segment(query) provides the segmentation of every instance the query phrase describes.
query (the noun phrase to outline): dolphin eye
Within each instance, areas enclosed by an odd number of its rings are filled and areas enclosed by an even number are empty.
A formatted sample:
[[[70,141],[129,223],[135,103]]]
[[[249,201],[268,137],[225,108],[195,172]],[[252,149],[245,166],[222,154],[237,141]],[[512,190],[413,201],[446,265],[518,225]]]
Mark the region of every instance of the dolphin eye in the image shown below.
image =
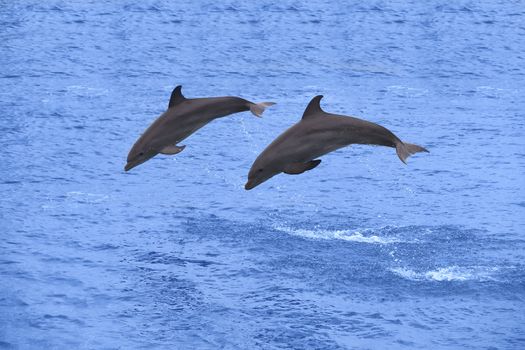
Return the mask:
[[[262,172],[263,171],[262,167],[261,169],[258,169],[258,172]]]
[[[140,156],[144,155],[144,152],[140,152],[139,154]]]

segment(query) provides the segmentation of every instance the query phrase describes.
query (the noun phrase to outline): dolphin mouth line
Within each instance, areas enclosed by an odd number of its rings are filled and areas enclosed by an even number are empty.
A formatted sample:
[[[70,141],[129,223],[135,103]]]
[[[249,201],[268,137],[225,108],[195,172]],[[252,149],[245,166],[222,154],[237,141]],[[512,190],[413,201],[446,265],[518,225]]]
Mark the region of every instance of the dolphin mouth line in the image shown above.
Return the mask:
[[[134,161],[130,161],[125,165],[124,169],[126,172],[137,166],[141,164],[141,162]]]
[[[244,186],[245,190],[250,190],[260,185],[266,181],[267,179],[262,180],[258,178],[251,178],[253,179],[248,179],[248,180]]]
[[[249,179],[245,185],[245,190],[250,190],[257,186],[258,185],[254,182],[250,180]]]

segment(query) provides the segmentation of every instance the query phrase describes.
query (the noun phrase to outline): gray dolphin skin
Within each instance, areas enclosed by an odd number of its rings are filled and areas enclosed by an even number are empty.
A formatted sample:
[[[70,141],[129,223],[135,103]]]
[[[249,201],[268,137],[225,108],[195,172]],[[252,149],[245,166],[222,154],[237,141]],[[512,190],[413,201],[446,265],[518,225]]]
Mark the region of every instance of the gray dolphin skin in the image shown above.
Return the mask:
[[[227,96],[223,97],[199,98],[188,99],[183,96],[181,91],[182,87],[178,85],[172,92],[167,110],[152,123],[135,143],[129,152],[124,170],[128,171],[152,158],[158,154],[174,155],[184,150],[185,146],[177,144],[214,119],[236,113],[250,110],[256,117],[261,117],[266,107],[276,104],[271,102],[254,103],[238,97]]]
[[[343,147],[353,144],[365,144],[386,146],[396,148],[396,152],[402,162],[406,164],[406,159],[411,155],[418,152],[429,152],[424,147],[403,142],[389,130],[377,124],[357,118],[327,113],[321,109],[320,102],[323,96],[319,95],[313,98],[307,107],[301,120],[283,133],[272,142],[257,158],[250,169],[245,189],[250,190],[281,172],[292,175],[296,175],[312,169],[318,166],[322,160],[316,158]]]

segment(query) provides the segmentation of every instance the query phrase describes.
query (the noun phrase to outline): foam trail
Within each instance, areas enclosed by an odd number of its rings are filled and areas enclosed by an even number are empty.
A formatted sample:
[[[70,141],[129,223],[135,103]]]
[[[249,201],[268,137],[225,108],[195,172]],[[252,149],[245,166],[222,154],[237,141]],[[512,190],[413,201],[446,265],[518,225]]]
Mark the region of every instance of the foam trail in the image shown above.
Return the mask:
[[[497,267],[483,267],[479,266],[471,267],[461,267],[454,265],[453,266],[438,268],[437,269],[424,272],[418,272],[407,268],[401,267],[390,269],[390,271],[402,278],[414,281],[439,281],[437,282],[446,281],[494,281],[496,280],[493,275],[499,270]]]
[[[392,237],[385,237],[374,235],[365,235],[361,232],[357,230],[354,231],[350,230],[332,230],[316,229],[312,230],[306,229],[295,229],[283,226],[276,226],[275,229],[288,234],[312,239],[334,240],[340,240],[364,243],[377,244],[389,244],[402,242],[398,238]],[[365,233],[370,230],[363,230]]]

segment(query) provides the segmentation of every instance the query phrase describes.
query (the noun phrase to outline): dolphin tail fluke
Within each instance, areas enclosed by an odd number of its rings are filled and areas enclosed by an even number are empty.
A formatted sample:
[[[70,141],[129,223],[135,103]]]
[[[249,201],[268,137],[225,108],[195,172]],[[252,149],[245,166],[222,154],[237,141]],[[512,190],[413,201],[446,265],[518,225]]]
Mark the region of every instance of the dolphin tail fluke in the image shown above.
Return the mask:
[[[267,107],[271,106],[275,104],[274,102],[264,102],[260,103],[249,103],[249,107],[251,112],[256,116],[258,117],[262,117],[262,115]]]
[[[401,161],[406,164],[406,161],[408,157],[416,153],[421,152],[426,152],[428,153],[429,151],[423,147],[413,144],[408,143],[404,143],[400,141],[396,145],[396,152]]]

